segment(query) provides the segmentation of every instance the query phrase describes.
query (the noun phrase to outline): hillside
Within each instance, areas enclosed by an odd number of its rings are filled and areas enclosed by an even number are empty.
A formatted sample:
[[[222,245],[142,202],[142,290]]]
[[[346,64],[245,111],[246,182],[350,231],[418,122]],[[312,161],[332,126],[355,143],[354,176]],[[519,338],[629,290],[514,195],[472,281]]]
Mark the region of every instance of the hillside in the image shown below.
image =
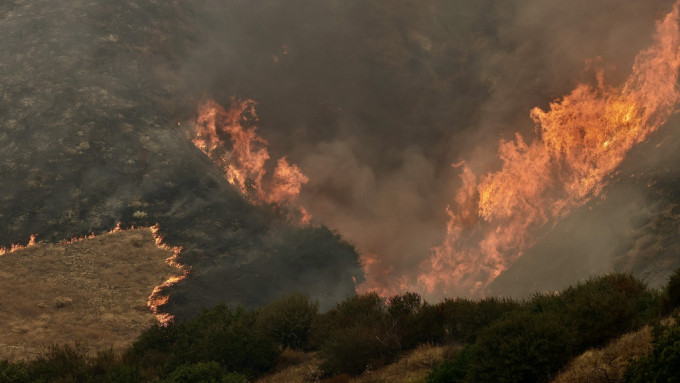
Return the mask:
[[[202,19],[209,14],[202,0],[184,0],[171,2],[94,0],[60,2],[39,0],[23,1],[0,1],[0,47],[5,53],[0,59],[0,190],[0,247],[26,241],[33,233],[46,242],[107,231],[120,221],[124,227],[159,225],[169,245],[183,247],[180,260],[197,270],[190,279],[176,286],[165,311],[187,316],[222,301],[255,307],[293,290],[311,291],[327,307],[354,290],[353,278],[363,280],[356,252],[335,234],[319,226],[302,229],[286,220],[273,206],[252,206],[225,178],[218,168],[192,144],[178,121],[192,120],[205,89],[186,92],[185,59],[209,38]]]
[[[549,383],[559,376],[559,382],[619,380],[624,376],[634,382],[664,381],[680,376],[680,328],[677,316],[680,299],[680,272],[678,268],[663,290],[653,290],[629,274],[609,274],[577,283],[555,294],[537,294],[526,300],[485,298],[481,300],[447,299],[437,303],[428,303],[415,293],[402,294],[386,301],[373,293],[347,297],[328,312],[319,313],[319,304],[300,294],[292,294],[254,310],[220,305],[204,310],[189,320],[147,327],[124,351],[109,353],[96,353],[77,345],[65,344],[49,348],[47,352],[27,361],[13,363],[0,359],[0,379],[12,383],[76,381],[81,382],[140,382],[160,381],[165,383],[258,381],[264,383],[321,381],[326,383],[415,382],[441,383],[496,382]]]
[[[112,347],[116,350],[123,349],[156,320],[147,306],[147,301],[155,286],[159,285],[171,276],[178,274],[178,270],[164,262],[173,253],[158,248],[149,229],[138,229],[108,234],[65,245],[41,244],[0,256],[0,359],[13,360],[31,358],[44,351],[46,346],[52,343],[61,344],[86,343],[92,351],[100,351]]]

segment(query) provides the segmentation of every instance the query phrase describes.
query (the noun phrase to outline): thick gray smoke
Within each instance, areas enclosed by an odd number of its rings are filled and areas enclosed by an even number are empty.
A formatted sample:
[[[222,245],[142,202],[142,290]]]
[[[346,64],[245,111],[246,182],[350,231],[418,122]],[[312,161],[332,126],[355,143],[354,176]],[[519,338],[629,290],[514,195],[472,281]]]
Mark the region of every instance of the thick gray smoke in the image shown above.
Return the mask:
[[[228,108],[231,98],[254,100],[260,120],[258,133],[269,142],[272,159],[285,156],[310,178],[299,197],[316,222],[337,231],[363,255],[379,259],[367,278],[380,287],[394,286],[399,277],[414,278],[423,259],[444,239],[447,217],[445,211],[459,185],[458,171],[450,165],[465,159],[478,174],[498,168],[497,142],[520,132],[530,140],[535,129],[528,112],[566,94],[579,82],[593,80],[593,71],[584,71],[587,60],[606,69],[607,80],[616,85],[628,75],[634,56],[651,41],[655,21],[669,10],[673,1],[428,0],[424,1],[276,0],[72,1],[10,0],[0,3],[0,73],[1,217],[0,236],[3,245],[24,240],[33,232],[46,241],[112,228],[116,221],[145,226],[159,222],[171,244],[185,246],[184,261],[194,266],[194,276],[176,290],[171,301],[175,311],[223,301],[256,305],[288,291],[315,291],[326,307],[353,290],[352,276],[362,280],[353,249],[325,228],[300,229],[283,221],[274,211],[249,205],[185,136],[201,101],[211,98]],[[678,260],[670,253],[678,226],[677,138],[668,125],[647,145],[635,152],[620,176],[611,180],[610,199],[589,204],[563,224],[547,229],[540,243],[497,281],[501,292],[507,285],[520,286],[512,293],[519,296],[534,289],[559,288],[534,277],[565,273],[563,283],[614,268],[633,271],[658,282]]]
[[[595,69],[604,68],[607,82],[617,86],[630,72],[634,56],[651,42],[656,20],[669,11],[673,1],[475,1],[432,1],[418,2],[394,0],[367,2],[331,1],[267,1],[263,2],[207,1],[206,8],[215,20],[208,28],[213,37],[190,56],[184,71],[190,90],[205,92],[226,104],[231,96],[256,99],[262,122],[260,133],[272,143],[272,150],[298,164],[311,180],[302,191],[302,200],[316,220],[339,230],[362,254],[380,259],[368,278],[383,286],[396,286],[401,275],[413,279],[430,248],[442,242],[447,218],[444,209],[451,203],[459,180],[451,164],[464,159],[478,174],[497,169],[499,162],[495,152],[500,138],[511,139],[516,131],[533,140],[534,123],[528,117],[533,106],[548,107],[548,103],[568,93],[579,82],[594,82]],[[637,201],[629,211],[613,203],[600,205],[595,215],[577,213],[572,220],[582,227],[596,226],[577,236],[580,254],[564,255],[569,262],[582,263],[584,258],[595,258],[599,266],[577,270],[562,277],[563,282],[612,269],[641,270],[614,262],[621,255],[614,245],[627,235],[626,225],[653,199],[647,190],[631,186],[629,180],[621,180],[622,199]],[[612,229],[603,228],[595,216],[617,217]],[[547,239],[544,255],[564,245]],[[525,279],[541,268],[524,264]],[[534,284],[521,292],[554,287]],[[556,228],[548,237],[570,236]],[[665,203],[652,201],[654,207]]]

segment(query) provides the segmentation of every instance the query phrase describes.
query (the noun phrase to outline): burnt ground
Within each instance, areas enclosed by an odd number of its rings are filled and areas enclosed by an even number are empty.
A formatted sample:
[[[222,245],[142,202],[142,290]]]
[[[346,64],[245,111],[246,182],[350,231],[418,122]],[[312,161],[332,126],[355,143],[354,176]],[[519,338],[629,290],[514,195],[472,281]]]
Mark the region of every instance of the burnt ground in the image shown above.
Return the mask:
[[[121,221],[123,227],[159,224],[168,244],[183,246],[180,261],[194,268],[190,280],[176,287],[166,310],[181,315],[222,301],[257,306],[287,292],[303,291],[320,300],[325,307],[355,290],[352,276],[362,280],[355,250],[326,228],[291,225],[276,207],[255,207],[244,200],[200,151],[193,146],[176,122],[192,114],[198,100],[178,94],[179,63],[193,40],[190,2],[120,1],[89,0],[60,2],[46,1],[3,1],[0,5],[0,120],[0,247],[27,241],[30,234],[37,234],[40,241],[53,242],[93,232],[107,231]]]
[[[411,272],[444,234],[445,212],[458,178],[450,164],[481,153],[493,156],[498,139],[512,138],[515,130],[530,137],[533,129],[527,111],[569,92],[577,81],[584,81],[583,58],[601,55],[611,65],[628,69],[635,54],[648,44],[655,18],[667,12],[672,1],[627,2],[603,0],[593,7],[590,1],[548,4],[536,0],[526,16],[525,1],[388,0],[371,2],[327,1],[107,0],[9,0],[0,2],[0,214],[0,247],[27,241],[32,233],[45,243],[110,229],[121,221],[123,227],[159,225],[168,245],[184,247],[179,260],[193,268],[190,278],[174,287],[166,309],[180,318],[221,301],[256,306],[293,290],[311,294],[325,309],[354,291],[355,283],[363,280],[355,249],[331,229],[292,225],[278,206],[251,206],[224,178],[220,171],[186,138],[186,122],[193,120],[198,102],[210,97],[225,105],[231,96],[256,99],[262,123],[260,132],[270,142],[273,159],[289,154],[289,161],[314,170],[305,202],[339,226],[344,216],[361,217],[349,225],[379,246],[388,246],[396,254],[383,254],[401,270]],[[604,199],[594,201],[551,230],[494,284],[520,294],[546,289],[607,270],[631,271],[658,286],[678,263],[680,180],[676,120],[638,149],[611,180]],[[370,216],[375,205],[383,208],[395,225]],[[399,177],[416,173],[417,186],[407,186]],[[410,157],[423,158],[424,167],[408,167]],[[614,80],[626,77],[624,69],[613,72]],[[384,223],[396,230],[382,235]]]

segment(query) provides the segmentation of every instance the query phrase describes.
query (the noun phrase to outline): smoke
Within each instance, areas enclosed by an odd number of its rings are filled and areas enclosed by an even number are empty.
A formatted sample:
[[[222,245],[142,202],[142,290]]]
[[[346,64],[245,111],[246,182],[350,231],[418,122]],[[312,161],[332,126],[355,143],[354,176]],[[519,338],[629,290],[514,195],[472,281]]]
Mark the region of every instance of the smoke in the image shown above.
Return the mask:
[[[669,11],[672,1],[581,1],[569,2],[521,1],[434,2],[384,1],[365,3],[340,1],[306,2],[205,2],[205,8],[215,22],[204,22],[210,38],[196,47],[188,58],[183,71],[190,94],[204,92],[224,104],[233,96],[255,99],[261,120],[260,132],[272,145],[271,151],[298,164],[311,181],[302,190],[301,199],[316,221],[337,229],[361,252],[370,283],[366,287],[394,293],[416,277],[420,263],[444,238],[447,218],[446,210],[460,184],[460,170],[449,166],[464,159],[478,175],[499,168],[496,152],[499,139],[512,139],[517,131],[532,141],[534,126],[528,111],[535,106],[546,108],[548,103],[568,93],[580,82],[595,83],[595,69],[603,67],[608,84],[618,85],[629,75],[634,56],[651,42],[656,20]],[[592,239],[581,238],[590,255],[618,240],[623,232],[600,233],[611,240],[599,242],[599,230],[589,230]],[[642,206],[649,200],[647,191],[636,190],[622,193]],[[602,258],[596,272],[612,269],[613,255]],[[633,209],[616,222],[628,222],[637,210]],[[585,213],[575,221],[587,223],[594,219]]]
[[[339,0],[175,0],[160,5],[150,1],[125,2],[83,0],[60,4],[37,1],[7,1],[0,5],[0,44],[7,53],[0,61],[0,137],[3,184],[0,188],[3,246],[39,233],[39,239],[57,240],[112,227],[118,221],[147,226],[158,222],[169,244],[186,247],[179,259],[191,264],[195,274],[171,296],[175,308],[227,301],[254,305],[293,289],[318,289],[327,307],[353,289],[352,277],[362,280],[350,245],[317,225],[326,225],[355,246],[368,273],[362,289],[375,289],[387,294],[412,286],[432,248],[444,242],[448,218],[446,207],[453,204],[462,169],[450,166],[464,160],[477,175],[499,169],[498,140],[513,138],[516,131],[531,140],[535,127],[528,112],[566,94],[580,82],[595,82],[594,68],[604,68],[607,82],[618,86],[628,76],[634,56],[651,42],[655,21],[669,11],[673,0],[600,0],[596,1],[494,0],[382,0],[366,2]],[[666,170],[676,159],[677,137],[656,135],[653,143],[637,151],[606,190],[609,197],[579,209],[566,223],[546,228],[541,241],[498,280],[532,280],[544,274],[546,282],[521,285],[513,295],[554,286],[549,276],[568,270],[560,282],[613,268],[634,270],[649,278],[663,279],[665,271],[641,267],[650,233],[663,231],[667,242],[677,224],[659,223],[662,217],[675,217],[677,178],[673,169]],[[210,98],[227,108],[233,99],[254,101],[259,120],[257,133],[268,142],[270,158],[286,158],[309,178],[298,197],[319,231],[288,227],[274,213],[248,203],[224,178],[220,170],[192,145],[185,131],[195,121],[198,106]],[[637,234],[628,247],[619,245],[634,225]],[[658,251],[654,258],[670,259],[667,251]],[[591,259],[596,267],[576,267]],[[453,293],[439,290],[433,297]]]

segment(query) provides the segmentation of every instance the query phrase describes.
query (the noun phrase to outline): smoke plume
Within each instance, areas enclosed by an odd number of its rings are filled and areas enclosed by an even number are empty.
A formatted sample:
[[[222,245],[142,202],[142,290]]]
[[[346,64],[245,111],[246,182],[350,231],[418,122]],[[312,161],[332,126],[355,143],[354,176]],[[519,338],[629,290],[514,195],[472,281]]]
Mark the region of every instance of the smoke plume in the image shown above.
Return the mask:
[[[191,0],[119,2],[108,0],[55,1],[5,1],[0,6],[0,119],[1,169],[0,248],[27,241],[31,233],[48,242],[111,229],[115,224],[149,226],[157,223],[168,245],[184,247],[178,259],[191,267],[192,275],[171,289],[167,310],[188,315],[200,307],[221,301],[257,305],[290,291],[310,292],[327,307],[355,290],[375,290],[386,296],[412,288],[430,298],[470,294],[470,290],[441,285],[429,290],[417,282],[425,261],[447,240],[448,208],[454,206],[466,173],[480,175],[496,172],[504,165],[497,155],[500,141],[512,142],[518,132],[530,144],[537,133],[529,112],[536,107],[544,110],[582,83],[597,87],[600,72],[607,86],[620,87],[630,76],[636,55],[652,44],[657,21],[672,9],[673,0],[600,0],[596,1],[492,0],[381,0],[366,2],[339,0]],[[678,121],[672,119],[630,152],[597,197],[535,231],[523,255],[509,263],[484,293],[523,295],[538,289],[553,289],[588,275],[614,269],[631,271],[657,284],[677,265],[680,189],[677,169]],[[247,99],[259,118],[252,122],[271,159],[283,159],[307,181],[285,192],[312,217],[310,226],[291,218],[271,199],[258,204],[242,192],[253,185],[230,183],[221,166],[192,143],[200,107],[210,99],[225,110]],[[277,174],[277,160],[268,161],[256,171],[266,179]],[[235,156],[225,138],[220,156]]]

